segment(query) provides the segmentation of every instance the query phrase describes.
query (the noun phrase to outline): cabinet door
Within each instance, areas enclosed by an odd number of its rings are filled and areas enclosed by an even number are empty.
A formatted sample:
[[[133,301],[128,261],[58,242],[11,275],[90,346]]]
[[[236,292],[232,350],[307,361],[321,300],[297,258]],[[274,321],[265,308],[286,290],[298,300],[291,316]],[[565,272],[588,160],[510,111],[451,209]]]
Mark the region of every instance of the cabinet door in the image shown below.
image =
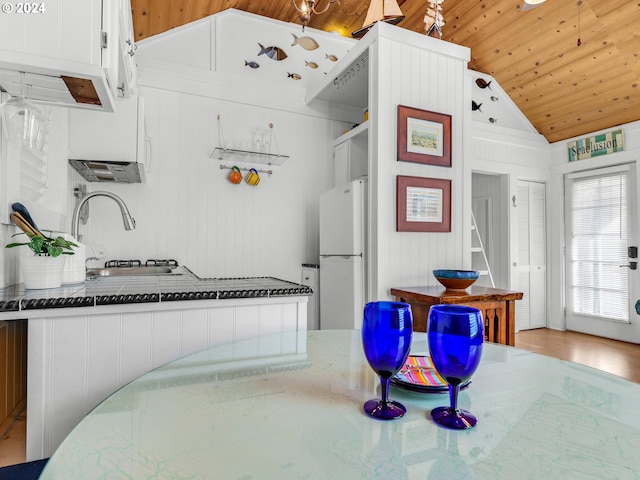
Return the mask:
[[[349,181],[350,172],[349,168],[350,156],[350,142],[347,141],[335,146],[334,151],[334,186],[343,185]]]
[[[135,51],[136,47],[134,41],[131,6],[129,0],[123,0],[120,7],[119,20],[119,49],[118,94],[127,98],[131,95],[135,95],[137,84],[137,67],[135,61]]]
[[[358,135],[334,146],[334,186],[341,185],[351,181],[359,179],[368,173],[368,147],[367,142],[368,140],[366,135]]]
[[[75,159],[117,161],[131,161],[144,162],[144,103],[142,97],[133,97],[117,101],[115,105],[116,109],[113,113],[96,112],[74,109],[69,109],[69,158]]]
[[[318,300],[319,296],[319,291],[318,268],[303,267],[302,272],[302,277],[301,284],[312,288],[313,294],[309,296],[307,307],[307,330],[319,330],[319,304]]]
[[[546,257],[545,184],[526,181],[518,181],[518,281],[519,289],[524,295],[522,301],[518,302],[516,310],[516,329],[521,330],[546,327]]]
[[[102,5],[102,19],[101,30],[99,39],[101,58],[101,64],[104,70],[114,96],[122,96],[122,94],[118,89],[118,84],[120,48],[119,34],[120,26],[120,14],[119,1],[109,0],[103,0]]]
[[[0,14],[0,50],[8,50],[19,53],[96,65],[101,65],[100,36],[102,17],[102,0],[50,0],[43,2],[11,2],[6,4],[12,6],[14,14]],[[18,8],[32,9],[39,8],[38,13],[20,14],[16,13]]]

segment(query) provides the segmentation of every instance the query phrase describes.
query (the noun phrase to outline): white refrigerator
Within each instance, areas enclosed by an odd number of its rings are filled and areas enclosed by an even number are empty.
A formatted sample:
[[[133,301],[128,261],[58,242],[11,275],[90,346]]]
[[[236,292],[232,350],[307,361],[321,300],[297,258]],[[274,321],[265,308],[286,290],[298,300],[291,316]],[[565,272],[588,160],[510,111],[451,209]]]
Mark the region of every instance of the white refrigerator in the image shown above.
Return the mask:
[[[360,329],[362,324],[362,316],[367,294],[366,248],[367,242],[367,182],[363,180],[356,180],[320,194],[319,208],[320,292],[320,329]]]

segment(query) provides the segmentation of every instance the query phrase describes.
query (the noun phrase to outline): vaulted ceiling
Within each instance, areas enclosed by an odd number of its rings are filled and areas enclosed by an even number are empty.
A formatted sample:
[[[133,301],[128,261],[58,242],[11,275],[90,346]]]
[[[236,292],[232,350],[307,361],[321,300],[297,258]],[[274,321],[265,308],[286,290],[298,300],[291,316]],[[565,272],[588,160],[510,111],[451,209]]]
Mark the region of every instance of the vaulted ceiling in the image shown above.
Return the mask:
[[[443,4],[444,25],[443,40],[471,48],[470,68],[493,76],[534,126],[551,143],[640,119],[640,0],[548,0],[540,6],[526,11],[521,10],[522,0],[445,0]],[[298,15],[290,0],[131,0],[136,41],[149,37],[229,8],[241,10],[287,22],[298,23]],[[340,4],[333,4],[325,14],[312,16],[310,27],[328,31],[336,30],[347,36],[362,26],[369,4],[368,0],[340,0]],[[397,26],[421,33],[425,32],[424,16],[429,3],[425,0],[397,0],[406,18]],[[318,8],[322,9],[328,0],[317,0]]]

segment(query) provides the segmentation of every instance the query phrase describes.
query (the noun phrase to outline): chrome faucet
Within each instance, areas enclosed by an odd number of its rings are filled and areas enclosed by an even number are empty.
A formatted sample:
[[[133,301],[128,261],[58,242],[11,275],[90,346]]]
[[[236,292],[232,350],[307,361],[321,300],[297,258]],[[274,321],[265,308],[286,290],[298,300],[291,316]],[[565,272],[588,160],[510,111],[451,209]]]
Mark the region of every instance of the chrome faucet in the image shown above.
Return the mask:
[[[80,211],[82,207],[90,198],[98,196],[105,196],[114,200],[120,208],[122,214],[125,231],[134,229],[136,224],[134,219],[130,214],[126,205],[122,199],[116,195],[112,193],[104,191],[95,191],[97,192],[92,192],[83,197],[76,206],[73,213],[71,234],[77,241],[81,241],[81,237],[79,234]]]

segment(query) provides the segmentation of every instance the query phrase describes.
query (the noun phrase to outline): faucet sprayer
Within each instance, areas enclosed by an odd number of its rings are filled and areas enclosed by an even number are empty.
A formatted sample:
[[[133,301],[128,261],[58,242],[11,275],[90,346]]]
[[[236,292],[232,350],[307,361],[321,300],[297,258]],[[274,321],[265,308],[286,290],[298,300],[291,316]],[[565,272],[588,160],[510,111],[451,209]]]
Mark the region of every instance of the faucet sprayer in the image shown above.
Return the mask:
[[[88,194],[80,200],[80,201],[76,206],[73,213],[71,234],[77,241],[81,241],[81,237],[79,233],[80,211],[83,205],[91,198],[97,196],[105,196],[114,200],[120,208],[122,215],[125,230],[131,230],[135,228],[136,224],[134,219],[130,214],[126,205],[122,199],[116,195],[112,193],[104,191],[96,191]]]

